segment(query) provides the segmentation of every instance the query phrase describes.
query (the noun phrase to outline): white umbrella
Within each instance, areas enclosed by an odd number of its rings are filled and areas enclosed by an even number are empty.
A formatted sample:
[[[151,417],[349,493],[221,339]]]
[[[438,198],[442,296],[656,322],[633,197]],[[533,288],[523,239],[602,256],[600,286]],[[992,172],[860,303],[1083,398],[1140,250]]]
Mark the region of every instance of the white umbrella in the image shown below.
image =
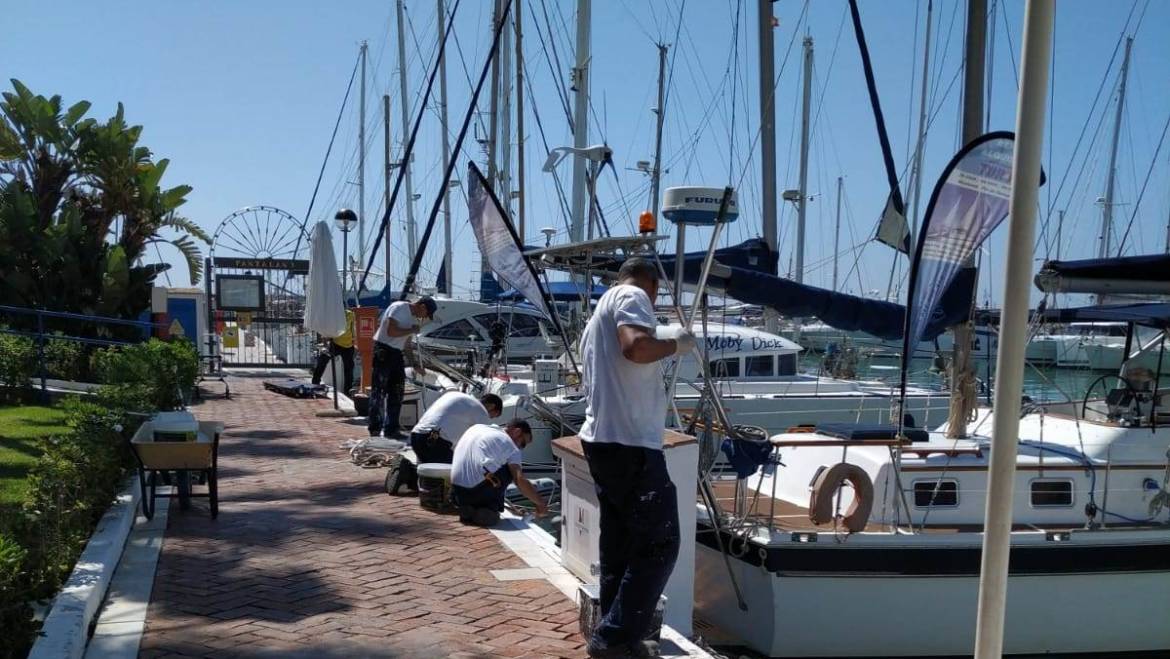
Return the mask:
[[[335,338],[346,331],[346,319],[341,282],[338,277],[338,269],[332,242],[329,225],[323,220],[315,225],[311,239],[310,261],[304,319],[304,326],[309,330],[328,338]]]

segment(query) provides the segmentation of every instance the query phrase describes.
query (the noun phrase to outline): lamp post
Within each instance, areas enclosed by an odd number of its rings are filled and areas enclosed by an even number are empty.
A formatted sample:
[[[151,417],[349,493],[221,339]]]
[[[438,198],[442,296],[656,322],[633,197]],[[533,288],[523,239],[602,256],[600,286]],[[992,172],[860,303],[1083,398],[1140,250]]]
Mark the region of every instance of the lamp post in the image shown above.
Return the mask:
[[[343,234],[343,248],[342,259],[344,271],[349,278],[353,280],[353,274],[349,266],[348,257],[348,234],[354,224],[358,222],[358,217],[352,210],[343,208],[335,214],[335,222],[338,228]],[[351,281],[351,286],[353,286],[355,301],[359,295],[356,289],[356,281]]]

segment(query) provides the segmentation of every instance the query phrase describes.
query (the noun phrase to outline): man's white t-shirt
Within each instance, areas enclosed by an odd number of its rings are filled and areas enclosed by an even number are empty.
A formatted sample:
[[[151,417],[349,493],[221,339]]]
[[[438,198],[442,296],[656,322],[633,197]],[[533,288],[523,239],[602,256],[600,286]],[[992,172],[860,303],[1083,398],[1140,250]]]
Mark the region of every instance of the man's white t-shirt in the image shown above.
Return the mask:
[[[522,456],[521,451],[507,434],[500,428],[485,424],[478,424],[470,427],[455,444],[452,468],[452,484],[470,488],[480,484],[484,479],[485,473],[493,473],[506,464],[522,465]]]
[[[409,335],[391,337],[387,332],[387,319],[391,319],[401,328],[408,328],[414,325],[414,319],[410,309],[410,303],[405,301],[396,301],[385,310],[379,320],[378,328],[374,336],[375,341],[403,351]]]
[[[490,419],[487,411],[481,403],[474,397],[465,393],[452,391],[444,394],[433,403],[425,412],[414,427],[414,432],[427,432],[438,429],[442,438],[454,445],[458,443],[463,434],[473,425],[490,423]]]
[[[622,353],[617,328],[625,324],[643,327],[653,332],[657,324],[652,302],[642,289],[631,285],[617,285],[608,290],[599,300],[581,338],[582,374],[587,400],[586,417],[578,435],[582,441],[614,443],[661,450],[667,407],[661,363],[638,364],[626,359]]]

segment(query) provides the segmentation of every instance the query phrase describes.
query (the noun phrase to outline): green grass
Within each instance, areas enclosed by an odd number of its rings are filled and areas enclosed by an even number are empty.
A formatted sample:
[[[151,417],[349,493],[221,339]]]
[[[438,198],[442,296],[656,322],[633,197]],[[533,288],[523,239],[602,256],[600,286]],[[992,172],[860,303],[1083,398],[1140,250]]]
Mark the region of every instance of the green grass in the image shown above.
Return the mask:
[[[38,406],[21,406],[17,407],[0,407],[0,516],[20,505],[24,498],[29,471],[41,454],[41,443],[46,437],[67,431],[64,411],[58,408]]]

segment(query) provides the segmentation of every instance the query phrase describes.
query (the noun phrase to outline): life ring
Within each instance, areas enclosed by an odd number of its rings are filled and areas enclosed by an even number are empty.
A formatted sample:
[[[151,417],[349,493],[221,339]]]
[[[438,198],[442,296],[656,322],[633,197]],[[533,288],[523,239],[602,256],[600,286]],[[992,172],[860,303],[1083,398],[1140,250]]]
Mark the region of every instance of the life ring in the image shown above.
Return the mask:
[[[861,532],[867,525],[872,508],[874,495],[873,484],[867,473],[859,466],[848,463],[839,463],[821,470],[813,484],[809,506],[809,518],[812,523],[819,525],[834,521],[836,493],[846,481],[854,488],[854,499],[842,519],[845,528],[851,533]]]

